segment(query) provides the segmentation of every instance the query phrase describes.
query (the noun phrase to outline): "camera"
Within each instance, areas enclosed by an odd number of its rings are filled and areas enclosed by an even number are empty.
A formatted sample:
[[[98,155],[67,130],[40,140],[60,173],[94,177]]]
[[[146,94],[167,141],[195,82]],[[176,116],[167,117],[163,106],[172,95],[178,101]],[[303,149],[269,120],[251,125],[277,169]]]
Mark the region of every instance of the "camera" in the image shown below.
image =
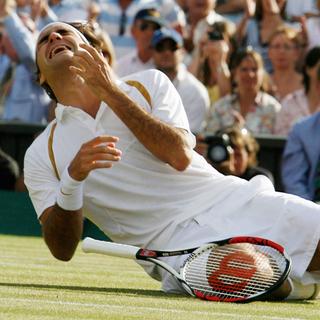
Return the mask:
[[[223,33],[216,29],[213,30],[208,32],[208,36],[209,40],[214,41],[224,40]]]
[[[228,134],[226,133],[220,133],[213,136],[207,136],[204,141],[208,144],[207,155],[207,159],[213,164],[218,165],[225,161],[229,160],[231,155],[233,151],[231,140]]]

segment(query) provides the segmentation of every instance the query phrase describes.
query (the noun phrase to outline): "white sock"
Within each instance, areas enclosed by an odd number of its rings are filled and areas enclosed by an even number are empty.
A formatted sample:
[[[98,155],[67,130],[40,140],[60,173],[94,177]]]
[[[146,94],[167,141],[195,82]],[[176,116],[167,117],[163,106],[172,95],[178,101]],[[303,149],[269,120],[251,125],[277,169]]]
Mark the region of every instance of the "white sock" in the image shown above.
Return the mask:
[[[314,284],[304,285],[290,278],[288,278],[290,284],[292,289],[289,295],[286,299],[287,300],[299,300],[316,299],[317,295],[318,295],[320,288],[319,284]]]

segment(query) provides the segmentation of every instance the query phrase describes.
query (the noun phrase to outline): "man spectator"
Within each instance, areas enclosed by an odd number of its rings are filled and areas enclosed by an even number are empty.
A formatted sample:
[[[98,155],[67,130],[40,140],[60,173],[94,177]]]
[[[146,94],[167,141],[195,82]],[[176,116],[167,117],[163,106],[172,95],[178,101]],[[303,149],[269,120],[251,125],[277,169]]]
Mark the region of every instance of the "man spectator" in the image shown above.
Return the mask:
[[[156,67],[158,69],[166,74],[172,82],[180,95],[189,121],[191,131],[195,133],[200,132],[209,108],[209,95],[204,85],[190,73],[182,63],[183,55],[183,40],[180,34],[172,29],[166,28],[162,28],[154,32],[151,44],[153,48],[153,60]]]
[[[320,203],[320,146],[318,138],[320,134],[320,111],[310,116],[304,118],[295,124],[289,133],[283,154],[281,175],[285,192],[297,195],[306,199]]]
[[[136,44],[136,49],[118,60],[116,72],[119,76],[123,76],[147,69],[154,68],[154,65],[152,61],[152,54],[151,39],[153,35],[154,31],[158,29],[165,24],[164,20],[160,18],[160,14],[158,10],[154,8],[146,8],[148,9],[143,9],[138,12],[135,17],[131,28],[131,32]]]
[[[114,45],[116,53],[116,58],[119,59],[135,48],[135,42],[131,34],[131,26],[135,16],[138,11],[144,8],[158,8],[162,18],[171,25],[178,29],[183,20],[184,14],[181,8],[176,4],[174,0],[120,0],[116,1],[96,0],[100,7],[101,12],[97,19],[98,22],[104,30],[108,32]]]
[[[202,1],[192,0],[187,0],[186,2],[188,13],[188,21],[189,23],[186,29],[186,33],[185,46],[190,55],[192,53],[194,48],[203,36],[204,33],[207,32],[209,26],[219,21],[229,21],[234,29],[234,24],[215,11],[216,4],[216,0],[206,0]]]
[[[6,65],[2,65],[2,81],[0,87],[0,93],[4,104],[3,119],[8,120],[17,120],[36,123],[42,123],[47,121],[47,116],[50,100],[45,92],[36,82],[34,78],[35,66],[35,57],[34,53],[35,41],[35,26],[32,20],[25,15],[20,18],[16,13],[15,8],[15,1],[6,1],[1,3],[0,8],[1,30],[0,49],[2,54],[8,57]]]

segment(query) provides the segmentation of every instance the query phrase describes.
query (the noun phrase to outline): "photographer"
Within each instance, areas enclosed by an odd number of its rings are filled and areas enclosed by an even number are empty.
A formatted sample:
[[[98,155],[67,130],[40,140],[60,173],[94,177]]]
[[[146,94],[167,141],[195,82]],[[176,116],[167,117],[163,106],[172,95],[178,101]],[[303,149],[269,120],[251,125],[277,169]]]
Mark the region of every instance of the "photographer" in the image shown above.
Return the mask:
[[[188,66],[189,71],[197,77],[207,88],[210,98],[211,105],[212,104],[224,96],[231,92],[231,76],[229,68],[230,60],[232,54],[235,48],[232,38],[234,33],[232,28],[227,21],[219,21],[208,27],[207,31],[203,34],[201,39],[195,48],[192,60]]]
[[[209,163],[222,173],[228,175],[233,175],[249,180],[257,175],[266,175],[274,184],[274,179],[272,174],[269,170],[257,166],[257,154],[259,150],[259,146],[256,140],[247,129],[234,126],[218,132],[213,136],[208,136],[202,140],[206,143],[202,147],[202,151]]]

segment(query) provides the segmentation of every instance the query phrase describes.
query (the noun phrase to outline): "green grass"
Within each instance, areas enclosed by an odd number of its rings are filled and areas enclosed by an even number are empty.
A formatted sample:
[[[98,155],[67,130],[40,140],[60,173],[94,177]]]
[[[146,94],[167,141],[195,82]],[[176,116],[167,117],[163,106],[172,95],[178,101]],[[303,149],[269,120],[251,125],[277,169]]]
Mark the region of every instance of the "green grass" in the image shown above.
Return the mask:
[[[167,295],[161,292],[159,283],[150,279],[134,261],[92,254],[85,254],[79,249],[71,262],[61,262],[53,259],[41,238],[21,237],[0,235],[0,320],[6,320],[87,319],[127,319],[172,319],[176,320],[215,319],[320,319],[320,300],[308,301],[273,303],[267,302],[256,302],[245,304],[220,303],[203,301],[190,297]]]

